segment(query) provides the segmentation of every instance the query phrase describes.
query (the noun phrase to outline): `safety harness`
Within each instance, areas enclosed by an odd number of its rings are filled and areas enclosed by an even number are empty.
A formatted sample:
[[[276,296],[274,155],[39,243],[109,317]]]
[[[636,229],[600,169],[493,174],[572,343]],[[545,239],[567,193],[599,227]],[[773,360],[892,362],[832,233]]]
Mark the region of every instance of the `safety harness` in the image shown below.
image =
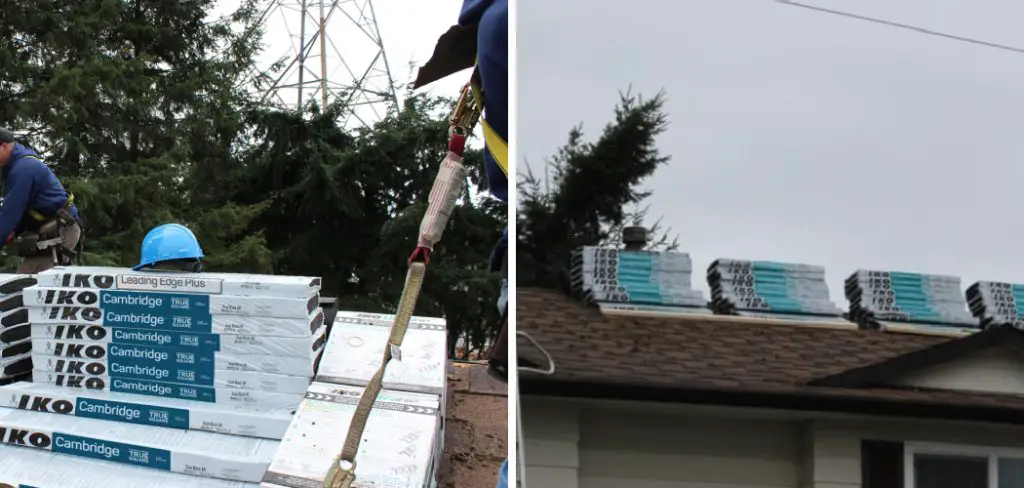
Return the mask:
[[[507,141],[496,132],[484,118],[480,119],[485,142],[485,146],[488,152],[502,170],[507,178],[508,174],[508,150]],[[478,64],[474,66],[470,82],[474,100],[479,101],[479,105],[483,108],[485,94],[482,87]]]
[[[427,211],[421,222],[417,246],[408,260],[407,277],[380,367],[366,386],[354,413],[340,454],[335,457],[323,482],[323,488],[351,488],[355,482],[356,457],[371,410],[383,386],[383,380],[387,367],[392,359],[401,360],[401,346],[416,304],[434,245],[439,242],[457,201],[465,189],[467,171],[462,163],[466,140],[480,118],[483,103],[473,93],[480,93],[469,82],[463,89],[459,100],[449,120],[450,125],[448,151],[441,165],[429,195]]]

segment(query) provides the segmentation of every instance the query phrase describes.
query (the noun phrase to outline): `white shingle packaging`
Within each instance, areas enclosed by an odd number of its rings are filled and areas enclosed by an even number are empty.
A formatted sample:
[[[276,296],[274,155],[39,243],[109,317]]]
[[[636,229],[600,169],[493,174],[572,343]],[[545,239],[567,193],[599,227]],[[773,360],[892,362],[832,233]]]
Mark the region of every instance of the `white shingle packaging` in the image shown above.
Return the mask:
[[[215,403],[235,404],[264,407],[280,404],[292,398],[295,404],[302,397],[302,393],[287,393],[232,387],[208,387],[158,381],[137,379],[112,378],[107,375],[91,375],[55,373],[34,369],[33,374],[33,382],[42,383],[69,388],[106,391]],[[251,376],[259,373],[250,373]]]
[[[77,390],[38,383],[19,382],[0,387],[0,406],[10,408],[104,420],[185,430],[195,430],[280,440],[286,431],[296,407],[297,398],[283,397],[280,405],[259,408],[245,405],[216,404],[91,390]]]
[[[31,345],[30,339],[31,329],[28,318],[28,311],[23,302],[23,289],[35,284],[36,280],[29,275],[13,274],[0,274],[0,382],[10,382],[31,373],[31,361],[30,357]]]
[[[122,313],[162,313],[168,315],[186,314],[201,317],[217,314],[230,315],[244,315],[283,318],[306,318],[319,307],[318,296],[314,294],[307,298],[248,297],[240,296],[173,293],[162,292],[130,291],[77,288],[50,288],[34,286],[23,291],[24,305],[42,307],[95,307],[105,312]]]
[[[26,375],[32,371],[32,363],[30,354],[21,354],[23,355],[0,359],[0,378],[11,378]]]
[[[310,381],[309,377],[295,376],[245,371],[214,370],[208,373],[198,372],[194,368],[175,366],[157,366],[109,359],[89,360],[63,358],[32,353],[34,371],[76,377],[87,383],[98,380],[109,383],[115,380],[122,380],[126,382],[153,381],[168,383],[184,388],[204,391],[237,389],[279,393],[304,393]]]
[[[0,487],[19,488],[256,488],[259,484],[200,477],[155,470],[147,468],[114,464],[103,461],[75,457],[51,452],[4,445],[0,445]]]
[[[439,433],[439,398],[435,395],[382,390],[369,416],[362,443],[356,458],[356,487],[420,488],[431,485],[433,461]],[[361,389],[314,382],[299,408],[260,486],[264,488],[304,488],[321,486],[333,459],[340,451],[361,393]]]
[[[26,339],[11,343],[4,343],[0,344],[0,360],[15,359],[24,357],[31,352],[32,346],[31,339]]]
[[[98,308],[69,306],[63,307],[33,307],[28,308],[28,322],[35,324],[50,324],[101,325],[109,327],[117,327],[198,333],[271,335],[303,337],[313,334],[323,323],[323,311],[318,309],[305,318],[283,318],[237,315],[207,315],[199,317],[185,313],[131,312],[106,312]]]
[[[39,324],[31,326],[33,340],[61,340],[90,342],[102,344],[172,347],[181,350],[211,351],[238,354],[257,354],[271,356],[295,358],[315,358],[322,349],[326,340],[326,327],[322,325],[310,336],[276,336],[245,334],[216,334],[118,328],[111,328],[95,325],[71,325]]]
[[[108,463],[117,462],[158,470],[253,483],[260,481],[311,382],[326,344],[325,316],[319,305],[320,278],[203,273],[139,272],[118,268],[64,267],[40,273],[37,284],[21,291],[19,308],[13,299],[6,308],[0,294],[0,337],[26,337],[19,343],[30,347],[21,353],[31,367],[33,383],[13,383],[0,389],[0,440]],[[166,480],[160,486],[207,486]],[[4,365],[0,352],[0,375]]]
[[[255,482],[261,480],[278,445],[277,441],[196,431],[186,431],[121,423],[13,409],[0,409],[0,438],[3,442],[25,448],[41,449],[69,455],[151,468],[166,471],[239,481]]]
[[[137,366],[163,368],[167,373],[155,378],[198,384],[213,385],[219,374],[228,379],[238,376],[227,373],[233,371],[249,371],[312,378],[314,362],[320,351],[313,351],[306,357],[269,356],[264,354],[242,354],[204,349],[183,350],[172,346],[147,346],[86,341],[44,340],[33,338],[33,354],[44,361],[48,355],[58,359],[78,360],[82,362],[104,362],[111,374],[128,366]]]
[[[11,344],[31,338],[31,325],[28,323],[18,325],[4,328],[0,328],[0,343],[5,344]]]
[[[0,295],[0,312],[8,312],[24,307],[24,302],[21,291],[8,295]]]
[[[33,275],[23,274],[0,274],[0,295],[12,295],[17,293],[28,287],[37,284],[37,280]]]
[[[1005,325],[1012,325],[1018,327],[1024,326],[1024,285],[1002,282],[980,281],[969,286],[966,292],[969,307],[973,315],[979,320],[982,327]]]
[[[573,292],[585,300],[597,303],[624,303],[655,306],[687,307],[692,308],[706,306],[702,292],[691,287],[692,262],[689,254],[678,252],[644,251],[630,251],[594,246],[584,246],[573,252],[570,273]]]
[[[23,308],[16,308],[6,311],[0,311],[0,328],[6,329],[12,327],[24,324],[30,322],[30,315],[27,308],[21,307]]]
[[[850,316],[859,322],[871,326],[886,322],[923,324],[930,327],[940,327],[964,329],[978,329],[978,321],[969,313],[965,297],[960,288],[960,277],[891,271],[858,270],[846,280],[845,287],[846,295],[850,303]]]
[[[338,311],[319,368],[316,380],[320,382],[359,386],[365,386],[378,370],[393,325],[394,315],[343,311]],[[383,388],[402,391],[430,393],[442,396],[446,383],[447,341],[446,321],[442,318],[422,317],[412,317],[401,348],[401,360],[392,360],[388,366],[383,381]]]
[[[81,288],[132,291],[152,291],[177,293],[239,296],[243,297],[308,298],[320,291],[321,279],[314,277],[212,273],[197,274],[172,272],[134,271],[125,268],[105,267],[57,267],[35,275],[40,287]]]
[[[832,302],[825,279],[825,269],[821,266],[807,264],[727,259],[717,259],[710,264],[707,270],[707,280],[712,293],[712,306],[717,313],[745,315],[754,314],[782,317],[795,316],[841,317],[843,311]]]

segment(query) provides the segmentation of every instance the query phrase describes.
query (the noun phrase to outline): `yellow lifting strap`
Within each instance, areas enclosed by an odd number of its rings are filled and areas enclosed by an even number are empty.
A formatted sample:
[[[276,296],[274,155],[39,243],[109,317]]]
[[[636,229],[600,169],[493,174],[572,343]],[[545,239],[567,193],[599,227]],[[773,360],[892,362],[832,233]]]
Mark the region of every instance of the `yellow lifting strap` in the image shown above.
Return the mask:
[[[323,481],[323,488],[352,488],[356,478],[356,459],[370,413],[383,386],[383,379],[391,359],[401,360],[401,347],[419,296],[426,271],[426,262],[410,261],[405,283],[380,366],[365,388],[354,413],[340,454],[335,457]],[[468,134],[480,117],[483,104],[483,94],[479,87],[479,74],[475,69],[471,80],[463,89],[460,97],[449,119],[452,130],[462,130]],[[485,138],[495,159],[507,175],[507,144],[484,121]],[[445,226],[446,219],[438,225]],[[438,202],[432,201],[431,206]]]
[[[44,222],[53,218],[53,216],[49,217],[44,216],[43,214],[33,209],[29,209],[26,213],[31,217],[36,220],[40,222]],[[65,203],[58,211],[59,213],[60,209],[69,208],[74,202],[74,194],[68,191],[68,198]]]
[[[422,285],[426,269],[425,262],[412,262],[409,267],[405,284],[392,327],[381,365],[366,387],[354,412],[341,453],[333,461],[323,483],[323,488],[351,488],[355,480],[355,460],[371,410],[383,385],[383,377],[390,360],[395,357],[401,360],[400,348],[415,308]]]

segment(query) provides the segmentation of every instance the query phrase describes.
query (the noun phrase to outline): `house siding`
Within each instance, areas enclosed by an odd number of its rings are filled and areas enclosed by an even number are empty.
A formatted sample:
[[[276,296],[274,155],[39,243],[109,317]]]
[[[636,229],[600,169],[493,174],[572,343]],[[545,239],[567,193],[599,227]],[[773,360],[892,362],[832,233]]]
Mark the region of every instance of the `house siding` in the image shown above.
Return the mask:
[[[895,385],[924,388],[1024,395],[1024,352],[1004,347],[998,347],[919,371],[914,372],[893,381]]]
[[[527,488],[618,488],[632,486],[651,488],[797,488],[799,473],[799,425],[775,420],[719,419],[659,412],[610,409],[588,406],[574,408],[575,430],[565,425],[554,426],[529,413],[549,410],[524,398],[523,426],[527,452]],[[555,455],[550,451],[556,447],[563,451]],[[563,421],[571,417],[561,413]]]
[[[805,458],[805,467],[811,474],[809,478],[800,488],[859,488],[861,484],[861,440],[882,440],[908,442],[931,442],[999,447],[1024,448],[1024,427],[957,422],[902,420],[865,420],[819,420],[807,424],[804,431],[804,440],[812,445],[806,447],[812,450],[813,456]]]
[[[531,488],[579,488],[578,476],[579,462],[579,409],[575,404],[563,401],[544,399],[521,398],[520,403],[523,435],[525,439],[523,450],[526,467],[526,487]]]
[[[698,412],[684,406],[651,408],[640,404],[635,408],[572,401],[523,397],[522,413],[528,488],[618,488],[635,486],[647,488],[861,488],[861,440],[873,440],[935,442],[1000,447],[1024,448],[1024,426],[904,419],[838,418],[834,415],[792,412],[762,416],[763,411],[748,415],[703,410]]]

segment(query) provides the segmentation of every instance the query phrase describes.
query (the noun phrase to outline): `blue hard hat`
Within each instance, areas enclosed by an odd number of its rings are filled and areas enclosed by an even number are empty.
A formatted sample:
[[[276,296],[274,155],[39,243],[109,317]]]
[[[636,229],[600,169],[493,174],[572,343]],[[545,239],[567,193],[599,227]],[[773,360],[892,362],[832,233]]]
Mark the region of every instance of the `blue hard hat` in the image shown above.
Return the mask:
[[[202,259],[204,255],[197,239],[191,230],[182,225],[172,223],[158,226],[149,231],[143,240],[141,248],[141,256],[139,264],[131,269],[137,270],[166,261],[188,259]]]

